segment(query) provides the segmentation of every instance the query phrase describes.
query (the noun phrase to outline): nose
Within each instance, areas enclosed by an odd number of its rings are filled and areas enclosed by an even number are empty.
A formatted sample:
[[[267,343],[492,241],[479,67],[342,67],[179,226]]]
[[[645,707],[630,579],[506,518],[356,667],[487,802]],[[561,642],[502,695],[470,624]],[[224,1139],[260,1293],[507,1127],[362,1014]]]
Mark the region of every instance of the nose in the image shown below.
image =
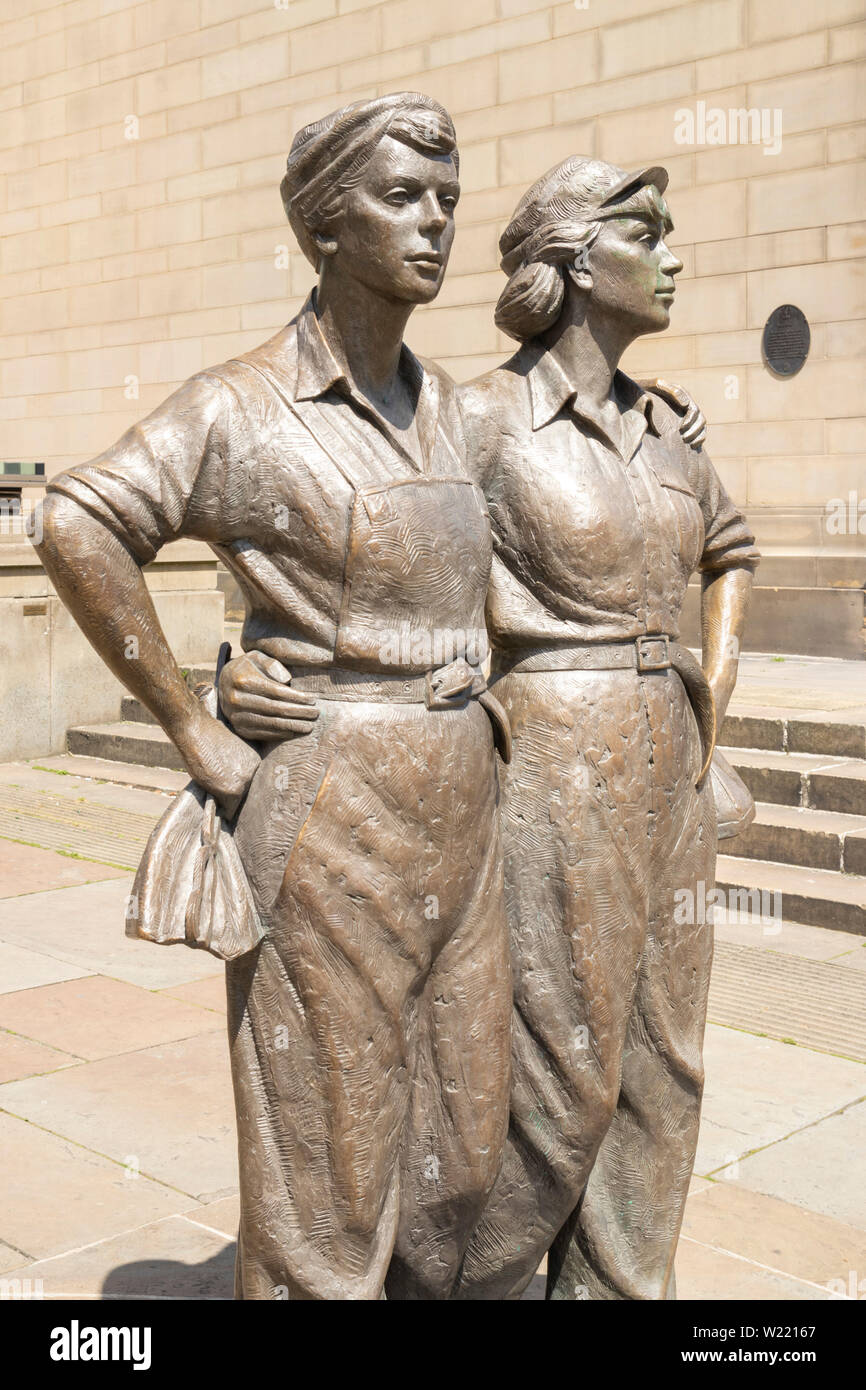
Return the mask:
[[[428,190],[421,199],[420,208],[421,215],[420,220],[421,230],[429,234],[440,235],[447,225],[447,218],[440,205],[438,199],[432,190]]]
[[[662,243],[663,254],[660,269],[667,275],[674,276],[680,273],[684,268],[683,263],[676,254],[668,247],[666,243]]]

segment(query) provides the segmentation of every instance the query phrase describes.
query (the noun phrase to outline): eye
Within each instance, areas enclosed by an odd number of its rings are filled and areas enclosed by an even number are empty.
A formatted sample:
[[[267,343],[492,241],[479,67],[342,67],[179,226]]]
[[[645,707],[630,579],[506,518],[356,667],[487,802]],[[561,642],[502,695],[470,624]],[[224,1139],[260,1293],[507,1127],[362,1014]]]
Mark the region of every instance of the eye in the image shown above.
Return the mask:
[[[447,212],[453,212],[457,203],[456,197],[452,195],[443,195],[439,200],[441,208]]]
[[[397,188],[389,191],[385,196],[385,201],[392,205],[399,206],[407,204],[410,196],[407,190],[403,188]]]

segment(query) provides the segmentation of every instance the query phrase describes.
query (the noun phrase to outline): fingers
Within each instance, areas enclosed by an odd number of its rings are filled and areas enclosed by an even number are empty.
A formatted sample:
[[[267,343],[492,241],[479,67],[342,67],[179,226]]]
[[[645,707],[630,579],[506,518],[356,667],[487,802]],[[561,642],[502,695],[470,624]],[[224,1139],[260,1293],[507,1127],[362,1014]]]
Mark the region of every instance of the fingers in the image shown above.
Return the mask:
[[[686,410],[692,402],[688,394],[685,390],[662,379],[656,379],[652,389],[663,397],[680,413]]]
[[[220,680],[220,700],[222,707],[230,712],[245,706],[251,697],[262,697],[289,704],[314,706],[316,699],[314,694],[298,690],[264,673],[258,665],[241,658],[236,665],[234,661],[225,667]],[[279,663],[274,663],[280,670],[284,670]]]
[[[291,674],[279,661],[254,648],[241,659],[252,664],[267,677],[283,684],[288,684],[291,680]]]
[[[680,431],[685,442],[696,448],[701,446],[706,438],[707,430],[707,423],[703,414],[693,402],[691,408],[687,413]]]
[[[280,698],[274,699],[264,694],[255,694],[248,691],[244,691],[236,695],[229,707],[233,725],[237,723],[237,718],[246,714],[273,718],[278,720],[289,719],[312,721],[319,717],[319,710],[314,704],[302,701],[300,697],[301,692],[296,692],[295,697],[285,700]],[[292,696],[290,689],[287,694]]]
[[[308,734],[312,731],[313,725],[311,721],[282,717],[278,718],[245,713],[232,721],[233,727],[242,737],[255,741],[284,740],[292,736]]]

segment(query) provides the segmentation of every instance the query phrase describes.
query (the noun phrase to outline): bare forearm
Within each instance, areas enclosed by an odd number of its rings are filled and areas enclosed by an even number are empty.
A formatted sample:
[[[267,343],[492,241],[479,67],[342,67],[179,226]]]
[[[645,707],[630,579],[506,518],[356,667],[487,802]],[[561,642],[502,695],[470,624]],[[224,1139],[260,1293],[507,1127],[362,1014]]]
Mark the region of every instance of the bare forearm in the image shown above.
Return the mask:
[[[702,664],[715,699],[718,724],[720,728],[736,682],[743,631],[751,597],[754,575],[748,567],[736,567],[715,575],[707,574],[703,576],[701,611],[702,639]]]
[[[36,547],[50,580],[95,649],[121,682],[142,701],[170,736],[180,743],[185,727],[197,717],[198,703],[182,677],[164,635],[139,564],[120,541],[103,524],[70,498],[55,494],[47,497],[43,511],[43,541]]]

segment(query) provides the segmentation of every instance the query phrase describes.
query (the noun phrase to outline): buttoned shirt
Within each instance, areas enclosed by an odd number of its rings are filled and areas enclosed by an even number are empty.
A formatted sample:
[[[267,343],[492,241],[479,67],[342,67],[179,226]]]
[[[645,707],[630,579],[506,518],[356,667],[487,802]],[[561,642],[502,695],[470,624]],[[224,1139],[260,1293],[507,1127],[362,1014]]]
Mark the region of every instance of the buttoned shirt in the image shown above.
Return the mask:
[[[51,480],[47,491],[67,494],[103,521],[142,564],[153,559],[162,544],[185,536],[207,542],[235,575],[248,605],[241,645],[247,650],[255,646],[287,663],[331,665],[344,593],[344,577],[355,488],[339,461],[349,466],[363,455],[367,479],[375,485],[424,476],[466,477],[465,448],[453,382],[403,347],[398,368],[417,402],[415,419],[422,458],[415,460],[388,423],[356,389],[336,349],[326,341],[317,315],[314,291],[296,319],[266,343],[239,358],[194,376],[104,454]],[[330,452],[316,441],[291,408],[312,401],[314,414],[334,446]]]
[[[492,645],[505,651],[551,643],[625,640],[648,632],[679,636],[679,616],[688,581],[695,570],[712,573],[738,566],[755,567],[760,557],[747,521],[728,495],[705,450],[691,448],[679,434],[680,416],[619,371],[612,384],[622,431],[619,441],[609,436],[602,416],[582,394],[578,375],[571,376],[554,355],[535,343],[525,345],[502,367],[459,390],[469,459],[487,498],[493,528],[494,558],[488,601],[488,626]]]

